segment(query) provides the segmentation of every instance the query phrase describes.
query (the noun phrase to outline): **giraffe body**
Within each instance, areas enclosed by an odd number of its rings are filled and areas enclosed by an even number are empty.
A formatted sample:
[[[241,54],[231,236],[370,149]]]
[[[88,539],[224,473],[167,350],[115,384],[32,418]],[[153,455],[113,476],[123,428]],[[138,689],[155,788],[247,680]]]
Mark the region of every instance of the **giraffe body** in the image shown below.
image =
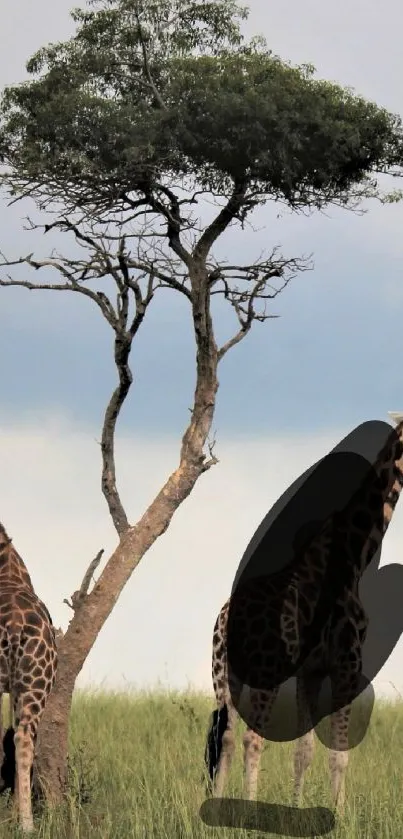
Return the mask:
[[[18,808],[20,823],[24,832],[31,832],[33,828],[31,793],[31,775],[36,737],[39,723],[45,707],[46,701],[55,681],[57,665],[57,654],[55,633],[49,613],[46,607],[36,595],[24,564],[6,533],[4,527],[0,524],[0,706],[3,693],[9,693],[14,719],[15,732],[14,736],[16,776],[15,781],[15,804]],[[10,745],[2,755],[0,759],[10,762]],[[0,727],[0,744],[3,744],[3,733]],[[3,766],[2,778],[7,772],[7,768]],[[6,734],[10,738],[10,728]]]
[[[298,736],[294,756],[294,805],[300,802],[305,772],[314,757],[314,732],[312,718],[324,678],[329,675],[332,690],[331,743],[329,758],[332,791],[336,809],[343,811],[345,792],[345,776],[348,760],[348,730],[351,712],[351,697],[357,695],[362,674],[362,650],[369,622],[359,596],[359,585],[362,574],[377,551],[391,519],[403,485],[403,422],[400,422],[379,454],[375,467],[375,476],[382,490],[380,515],[372,518],[372,529],[359,541],[365,530],[365,514],[373,508],[374,488],[367,482],[354,496],[338,523],[341,529],[343,550],[347,557],[343,584],[321,627],[319,636],[307,656],[300,656],[304,635],[311,625],[326,567],[331,521],[326,521],[315,538],[309,540],[294,574],[286,569],[264,583],[262,579],[248,582],[245,600],[245,621],[250,646],[250,613],[253,606],[253,619],[261,631],[256,634],[255,649],[249,652],[252,676],[254,659],[261,683],[271,686],[266,690],[248,686],[253,680],[240,682],[228,667],[227,648],[231,598],[223,605],[216,622],[213,637],[212,678],[217,707],[209,733],[205,756],[215,797],[222,797],[235,746],[234,731],[237,714],[236,705],[241,712],[244,692],[248,691],[248,726],[243,739],[245,790],[248,800],[256,800],[259,765],[265,737],[281,681],[282,660],[302,663],[296,670]],[[242,638],[242,591],[238,607],[238,637]],[[265,636],[261,628],[265,619],[271,631]],[[279,590],[282,594],[281,610],[278,599]]]

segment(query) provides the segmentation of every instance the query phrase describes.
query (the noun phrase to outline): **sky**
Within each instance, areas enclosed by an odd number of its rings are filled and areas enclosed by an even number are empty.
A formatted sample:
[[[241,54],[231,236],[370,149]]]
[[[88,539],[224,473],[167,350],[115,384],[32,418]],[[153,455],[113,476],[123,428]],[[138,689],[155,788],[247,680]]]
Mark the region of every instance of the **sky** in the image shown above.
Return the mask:
[[[215,617],[227,596],[246,545],[269,508],[294,479],[364,419],[387,419],[387,411],[403,409],[401,322],[402,305],[403,205],[383,206],[371,203],[365,216],[335,209],[303,219],[267,206],[253,217],[253,229],[227,231],[219,252],[246,262],[278,244],[284,256],[314,255],[314,270],[297,276],[275,302],[272,312],[281,317],[253,327],[252,333],[223,360],[214,423],[219,464],[203,478],[175,516],[170,527],[141,561],[102,631],[80,675],[77,685],[142,686],[160,683],[180,688],[190,684],[210,691],[211,638]],[[63,602],[78,586],[89,560],[103,547],[107,558],[117,541],[100,488],[99,438],[104,408],[115,382],[111,333],[88,300],[70,295],[2,288],[0,292],[1,457],[5,479],[0,484],[0,517],[29,568],[36,589],[49,607],[56,624],[66,628],[71,613]],[[186,307],[176,294],[165,293],[154,300],[132,352],[135,383],[119,422],[116,449],[118,481],[130,520],[135,523],[178,461],[180,439],[187,421],[194,388],[194,346]],[[316,0],[251,1],[247,33],[263,33],[274,53],[295,63],[314,63],[319,76],[345,84],[394,112],[402,112],[403,56],[401,49],[403,9],[397,0],[384,0],[381,17],[378,3],[341,0],[335,7]],[[67,38],[73,31],[69,1],[21,0],[10,5],[0,38],[0,87],[25,79],[25,61],[42,45]],[[10,207],[0,198],[0,248],[9,258],[28,253],[45,254],[41,234],[24,232],[22,218],[29,213],[37,220],[31,204]],[[403,646],[400,642],[376,682],[379,693],[403,692]],[[403,532],[403,510],[398,508],[384,545],[381,564],[400,561]],[[219,335],[224,337],[229,324],[227,318],[215,324]]]

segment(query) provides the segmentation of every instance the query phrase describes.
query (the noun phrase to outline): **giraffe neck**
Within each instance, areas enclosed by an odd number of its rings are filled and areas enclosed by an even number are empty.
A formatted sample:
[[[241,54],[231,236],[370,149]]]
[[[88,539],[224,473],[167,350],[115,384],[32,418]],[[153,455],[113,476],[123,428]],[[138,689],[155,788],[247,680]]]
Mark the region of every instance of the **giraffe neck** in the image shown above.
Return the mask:
[[[9,585],[33,590],[31,579],[24,563],[12,544],[12,540],[7,534],[4,527],[0,523],[0,589]]]
[[[383,448],[379,454],[374,467],[376,477],[371,473],[369,480],[365,482],[363,488],[357,492],[357,503],[353,504],[349,523],[352,535],[362,539],[362,547],[356,571],[359,578],[363,574],[380,546],[394,514],[403,486],[403,421],[390,434]],[[367,516],[376,503],[376,494],[380,494],[383,502],[382,509],[378,499],[379,514],[374,521],[370,534],[365,530],[360,535],[360,528],[353,521],[358,511]]]
[[[361,577],[381,544],[392,517],[403,487],[403,422],[392,431],[378,456],[374,466],[341,513],[327,519],[314,539],[308,539],[306,547],[299,556],[296,567],[296,577],[299,596],[306,600],[306,606],[300,615],[301,624],[311,622],[321,594],[323,582],[329,570],[329,559],[336,527],[336,537],[340,545],[340,556],[345,558],[342,568],[333,567],[335,573],[342,570],[347,585],[352,584],[353,580]],[[369,516],[374,508],[374,495],[379,514],[368,535],[368,526]],[[372,522],[376,518],[372,512]],[[383,508],[379,499],[383,500]]]

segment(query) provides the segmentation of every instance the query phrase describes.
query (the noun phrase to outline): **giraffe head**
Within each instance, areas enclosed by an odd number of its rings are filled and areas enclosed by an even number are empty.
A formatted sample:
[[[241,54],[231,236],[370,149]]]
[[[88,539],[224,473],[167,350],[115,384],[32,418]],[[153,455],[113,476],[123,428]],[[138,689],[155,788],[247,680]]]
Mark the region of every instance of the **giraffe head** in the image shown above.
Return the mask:
[[[385,465],[385,469],[393,472],[394,479],[384,505],[384,533],[389,524],[400,496],[403,485],[403,412],[389,412],[389,416],[394,420],[396,427],[392,438],[392,442],[389,459]]]
[[[397,447],[399,442],[403,444],[403,412],[389,412],[389,415],[395,424],[394,434],[394,447]],[[397,460],[399,459],[399,452],[395,452],[398,456],[393,459]]]

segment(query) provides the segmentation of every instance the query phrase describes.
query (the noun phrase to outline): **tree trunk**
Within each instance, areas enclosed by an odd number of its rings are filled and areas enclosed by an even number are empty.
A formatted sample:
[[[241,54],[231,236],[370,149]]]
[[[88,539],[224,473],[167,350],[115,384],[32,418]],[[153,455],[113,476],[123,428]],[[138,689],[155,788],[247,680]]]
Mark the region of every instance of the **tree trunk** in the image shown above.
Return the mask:
[[[33,783],[35,793],[44,795],[49,805],[60,803],[66,789],[69,722],[72,698],[76,677],[70,669],[69,662],[70,656],[60,648],[58,670],[58,677],[55,687],[50,696],[38,731]]]
[[[197,379],[191,421],[183,436],[179,466],[172,474],[138,523],[125,531],[92,591],[77,606],[67,631],[59,646],[59,661],[56,680],[39,727],[36,755],[36,776],[49,803],[54,804],[61,800],[65,788],[67,772],[68,727],[72,696],[76,679],[101,629],[112,610],[124,586],[142,558],[159,536],[166,531],[176,510],[189,495],[201,475],[218,461],[213,455],[208,461],[203,451],[212,423],[218,386],[217,374],[218,354],[213,333],[209,309],[209,296],[206,286],[197,277],[194,284],[193,315],[197,348]]]

